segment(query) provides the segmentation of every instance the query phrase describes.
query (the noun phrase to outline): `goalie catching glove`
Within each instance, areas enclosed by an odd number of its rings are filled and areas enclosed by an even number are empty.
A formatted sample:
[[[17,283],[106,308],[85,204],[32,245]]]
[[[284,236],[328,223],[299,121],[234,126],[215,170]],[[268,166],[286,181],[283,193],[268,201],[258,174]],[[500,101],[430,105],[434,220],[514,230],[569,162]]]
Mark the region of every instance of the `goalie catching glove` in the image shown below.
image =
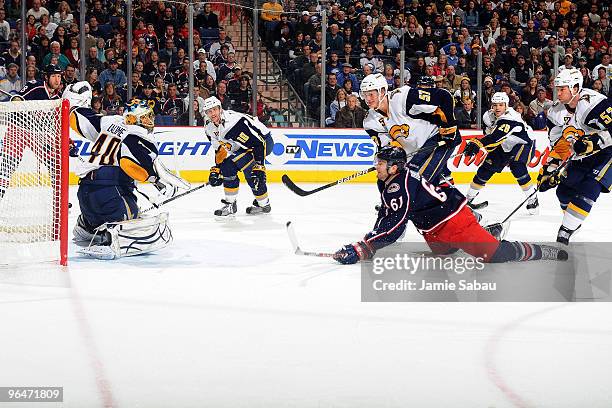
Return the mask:
[[[165,201],[173,197],[179,193],[179,190],[183,190],[187,191],[191,188],[190,184],[181,178],[176,176],[169,171],[158,158],[156,159],[153,164],[156,174],[149,177],[147,181],[151,182],[155,186],[159,193],[157,196],[151,198],[150,200],[156,207],[160,205]]]

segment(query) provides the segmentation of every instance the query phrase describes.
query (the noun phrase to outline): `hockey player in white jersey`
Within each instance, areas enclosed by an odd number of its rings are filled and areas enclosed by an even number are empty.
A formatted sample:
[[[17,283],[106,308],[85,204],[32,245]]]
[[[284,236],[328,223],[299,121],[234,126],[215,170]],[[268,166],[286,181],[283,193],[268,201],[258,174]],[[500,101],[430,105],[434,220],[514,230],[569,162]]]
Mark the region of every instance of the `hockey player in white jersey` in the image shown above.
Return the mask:
[[[484,208],[488,202],[473,203],[475,198],[494,174],[500,172],[507,166],[517,181],[522,190],[529,199],[527,203],[527,208],[530,214],[536,214],[538,209],[538,201],[536,193],[536,187],[532,181],[527,168],[535,151],[535,141],[530,133],[531,129],[523,120],[520,114],[509,106],[509,96],[503,92],[498,92],[493,95],[491,109],[483,115],[483,121],[486,127],[485,136],[480,139],[474,138],[469,141],[462,153],[471,158],[482,150],[486,153],[485,161],[480,165],[467,193],[468,203],[474,209]]]
[[[135,186],[134,181],[153,183],[160,193],[154,201],[159,201],[172,196],[180,189],[189,190],[189,183],[170,173],[163,165],[158,157],[157,145],[152,135],[154,124],[154,113],[145,101],[134,100],[127,108],[124,116],[99,116],[90,108],[91,96],[91,86],[86,82],[79,82],[69,86],[64,92],[63,97],[71,102],[70,126],[76,133],[94,143],[88,160],[80,160],[75,170],[80,179],[77,195],[81,212],[74,230],[74,238],[76,242],[90,245],[81,252],[98,258],[109,259],[149,252],[166,246],[172,238],[167,222],[168,214],[164,213],[151,217],[141,217],[134,192]]]
[[[612,137],[612,102],[603,95],[593,90],[582,88],[583,76],[578,69],[567,69],[560,72],[554,81],[557,92],[557,100],[548,112],[547,117],[549,138],[552,146],[547,162],[542,168],[538,178],[539,190],[544,191],[556,187],[556,194],[564,213],[562,224],[558,232],[557,241],[567,245],[571,237],[582,224],[602,192],[609,193],[612,186]],[[568,159],[567,166],[560,173],[556,170]]]
[[[268,213],[271,211],[266,182],[265,157],[271,153],[274,145],[270,130],[257,119],[245,114],[223,109],[220,100],[215,97],[209,97],[204,102],[204,108],[207,118],[205,126],[206,134],[210,141],[215,152],[215,165],[210,169],[209,183],[213,186],[224,186],[225,197],[222,201],[223,207],[214,211],[215,216],[225,217],[237,213],[237,205],[236,200],[239,188],[238,172],[242,171],[255,197],[252,205],[246,208],[246,213],[253,215]]]
[[[364,127],[379,149],[387,145],[402,146],[408,155],[422,148],[422,151],[413,155],[408,165],[410,169],[417,172],[433,184],[439,184],[442,176],[450,177],[447,162],[455,148],[461,141],[454,115],[454,99],[448,91],[440,88],[434,88],[432,78],[425,77],[419,84],[419,88],[404,86],[389,92],[386,80],[381,74],[370,74],[361,82],[360,95],[370,109],[364,121]],[[439,141],[444,141],[444,145],[438,146]]]

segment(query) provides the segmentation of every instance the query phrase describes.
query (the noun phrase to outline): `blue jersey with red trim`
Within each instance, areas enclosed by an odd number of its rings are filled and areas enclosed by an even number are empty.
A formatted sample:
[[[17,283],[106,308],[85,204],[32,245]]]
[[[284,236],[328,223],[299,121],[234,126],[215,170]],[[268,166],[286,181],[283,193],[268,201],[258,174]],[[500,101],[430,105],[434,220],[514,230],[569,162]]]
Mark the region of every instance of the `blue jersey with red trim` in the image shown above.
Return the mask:
[[[381,194],[382,203],[374,229],[366,235],[365,240],[376,250],[393,243],[403,234],[408,221],[412,221],[416,228],[423,232],[431,231],[458,213],[466,203],[466,198],[454,186],[434,186],[414,171],[402,170],[401,172],[383,185],[379,183]]]
[[[52,91],[48,89],[44,81],[30,81],[25,84],[25,86],[17,93],[21,96],[26,100],[51,100],[60,99],[61,97],[60,93],[56,91]]]

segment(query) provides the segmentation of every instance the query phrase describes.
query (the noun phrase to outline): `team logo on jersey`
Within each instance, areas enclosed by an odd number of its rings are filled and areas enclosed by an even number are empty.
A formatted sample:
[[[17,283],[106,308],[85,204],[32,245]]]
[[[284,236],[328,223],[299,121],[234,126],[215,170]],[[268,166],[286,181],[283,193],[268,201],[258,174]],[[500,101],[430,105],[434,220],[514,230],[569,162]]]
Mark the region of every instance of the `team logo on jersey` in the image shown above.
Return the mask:
[[[393,183],[387,188],[387,192],[389,193],[393,193],[396,192],[400,190],[400,185],[397,183]]]

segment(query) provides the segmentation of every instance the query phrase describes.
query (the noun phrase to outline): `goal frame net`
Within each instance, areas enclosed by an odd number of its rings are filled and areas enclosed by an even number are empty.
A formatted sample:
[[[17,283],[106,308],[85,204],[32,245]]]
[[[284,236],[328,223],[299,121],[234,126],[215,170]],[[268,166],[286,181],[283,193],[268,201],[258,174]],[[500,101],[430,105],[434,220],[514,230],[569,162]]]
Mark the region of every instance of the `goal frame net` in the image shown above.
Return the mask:
[[[0,102],[0,267],[46,262],[57,262],[61,265],[67,265],[68,257],[68,209],[69,187],[69,123],[70,105],[67,100],[56,100]]]

